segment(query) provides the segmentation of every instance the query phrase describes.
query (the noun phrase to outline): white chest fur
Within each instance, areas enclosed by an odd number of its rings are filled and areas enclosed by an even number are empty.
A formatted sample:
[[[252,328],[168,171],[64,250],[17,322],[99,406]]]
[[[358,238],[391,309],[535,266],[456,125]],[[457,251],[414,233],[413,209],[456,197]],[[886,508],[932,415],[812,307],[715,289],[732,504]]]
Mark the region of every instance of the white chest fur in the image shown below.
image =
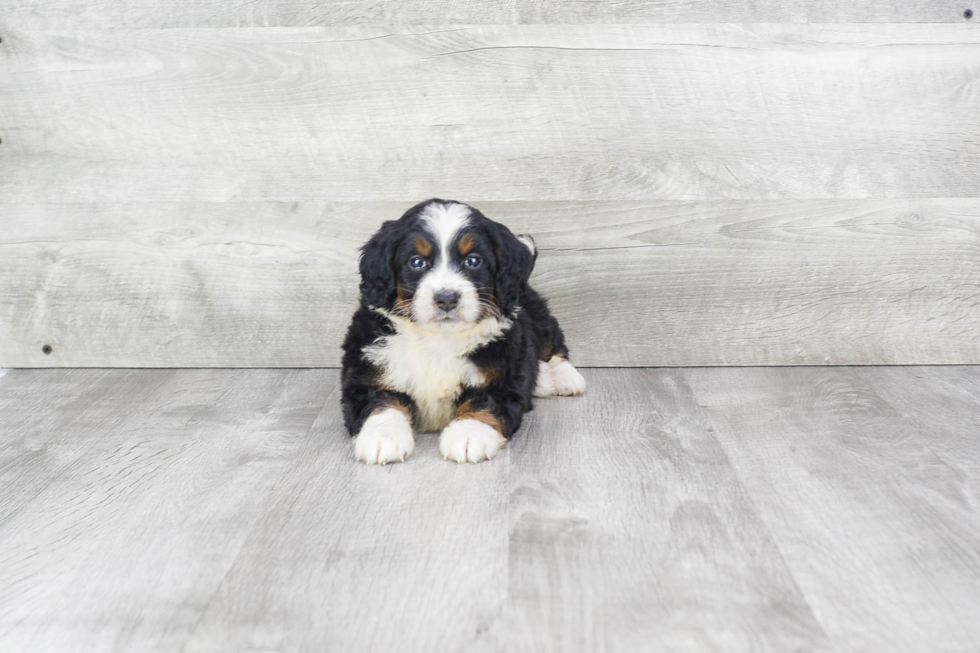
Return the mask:
[[[482,387],[486,382],[483,374],[467,357],[470,352],[500,336],[509,325],[492,319],[483,321],[471,329],[456,333],[434,333],[420,329],[411,322],[400,320],[395,322],[398,331],[365,348],[364,356],[383,371],[382,382],[387,388],[408,394],[417,404],[419,411],[419,427],[426,431],[439,431],[452,420],[455,401],[464,387]]]

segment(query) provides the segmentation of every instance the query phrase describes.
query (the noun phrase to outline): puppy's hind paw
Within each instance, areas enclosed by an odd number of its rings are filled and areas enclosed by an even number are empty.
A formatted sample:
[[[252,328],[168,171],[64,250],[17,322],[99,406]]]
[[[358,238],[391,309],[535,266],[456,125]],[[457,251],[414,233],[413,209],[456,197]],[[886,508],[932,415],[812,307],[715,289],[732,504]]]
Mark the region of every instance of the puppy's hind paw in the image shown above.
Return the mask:
[[[547,362],[539,361],[539,370],[535,388],[532,396],[541,398],[554,396],[556,394],[555,390],[554,379],[551,369]]]
[[[553,378],[554,394],[562,396],[571,396],[584,394],[586,387],[586,381],[579,371],[570,363],[566,360],[560,359],[553,357],[549,363],[551,374]]]
[[[414,452],[415,444],[410,421],[404,413],[394,408],[389,408],[371,415],[365,422],[354,443],[356,459],[367,464],[386,464],[390,462],[402,462]]]

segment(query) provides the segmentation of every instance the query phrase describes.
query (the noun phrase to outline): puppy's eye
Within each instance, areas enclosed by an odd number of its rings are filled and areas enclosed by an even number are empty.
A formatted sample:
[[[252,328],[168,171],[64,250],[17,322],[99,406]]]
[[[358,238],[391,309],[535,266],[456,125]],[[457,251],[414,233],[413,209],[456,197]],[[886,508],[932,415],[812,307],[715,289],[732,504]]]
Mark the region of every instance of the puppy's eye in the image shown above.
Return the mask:
[[[409,261],[409,265],[414,269],[422,269],[427,266],[427,261],[423,257],[419,256],[413,256]]]
[[[482,259],[477,255],[471,254],[464,259],[464,266],[468,268],[474,269],[479,267],[482,263]]]

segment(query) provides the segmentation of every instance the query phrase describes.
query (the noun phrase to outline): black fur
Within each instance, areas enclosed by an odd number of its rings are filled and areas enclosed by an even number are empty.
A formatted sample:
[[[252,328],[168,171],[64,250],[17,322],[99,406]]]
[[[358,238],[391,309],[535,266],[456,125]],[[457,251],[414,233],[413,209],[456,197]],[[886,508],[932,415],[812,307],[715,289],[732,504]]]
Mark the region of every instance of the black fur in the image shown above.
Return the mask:
[[[496,256],[496,300],[503,314],[508,315],[521,303],[522,295],[529,287],[527,283],[531,273],[534,261],[531,251],[514,236],[507,227],[489,220],[479,214],[485,222],[485,227]]]
[[[361,249],[362,253],[359,266],[361,278],[360,293],[362,305],[385,307],[390,306],[394,300],[396,291],[396,275],[393,266],[394,252],[405,229],[403,220],[386,221],[379,230]]]
[[[470,232],[477,238],[482,251],[491,252],[481,269],[472,272],[471,280],[483,293],[492,296],[501,314],[514,322],[503,336],[472,352],[468,357],[490,380],[484,387],[461,387],[456,406],[466,403],[470,409],[490,411],[503,426],[503,436],[509,438],[519,429],[524,411],[532,410],[532,397],[537,379],[539,361],[558,355],[567,359],[568,352],[561,329],[549,311],[545,300],[529,286],[528,281],[536,256],[504,226],[488,219],[470,206]],[[343,344],[342,401],[345,424],[351,435],[356,435],[370,415],[380,408],[397,404],[416,416],[417,408],[409,395],[380,387],[381,371],[363,356],[364,348],[395,331],[393,323],[376,310],[396,310],[399,294],[410,300],[420,278],[404,265],[412,255],[411,240],[421,234],[420,215],[429,203],[445,201],[433,199],[410,208],[399,220],[386,222],[362,249],[361,265],[360,306],[355,313]]]

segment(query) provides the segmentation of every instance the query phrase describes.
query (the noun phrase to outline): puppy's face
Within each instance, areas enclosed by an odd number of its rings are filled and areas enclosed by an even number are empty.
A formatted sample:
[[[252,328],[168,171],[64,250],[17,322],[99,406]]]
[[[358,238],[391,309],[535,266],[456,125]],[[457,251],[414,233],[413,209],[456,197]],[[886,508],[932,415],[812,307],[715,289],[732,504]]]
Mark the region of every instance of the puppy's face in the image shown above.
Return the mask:
[[[489,220],[473,208],[461,203],[430,200],[410,209],[400,220],[386,223],[364,248],[361,262],[362,284],[362,299],[367,305],[386,310],[390,315],[409,320],[428,330],[446,332],[464,330],[488,318],[502,319],[514,309],[521,286],[530,274],[533,259],[530,249],[514,237],[507,228]]]
[[[470,211],[465,205],[430,203],[420,214],[420,219],[400,245],[394,261],[398,294],[394,312],[423,325],[439,325],[443,328],[465,327],[491,316],[499,316],[494,290],[494,271],[496,258],[484,231],[471,221]]]

